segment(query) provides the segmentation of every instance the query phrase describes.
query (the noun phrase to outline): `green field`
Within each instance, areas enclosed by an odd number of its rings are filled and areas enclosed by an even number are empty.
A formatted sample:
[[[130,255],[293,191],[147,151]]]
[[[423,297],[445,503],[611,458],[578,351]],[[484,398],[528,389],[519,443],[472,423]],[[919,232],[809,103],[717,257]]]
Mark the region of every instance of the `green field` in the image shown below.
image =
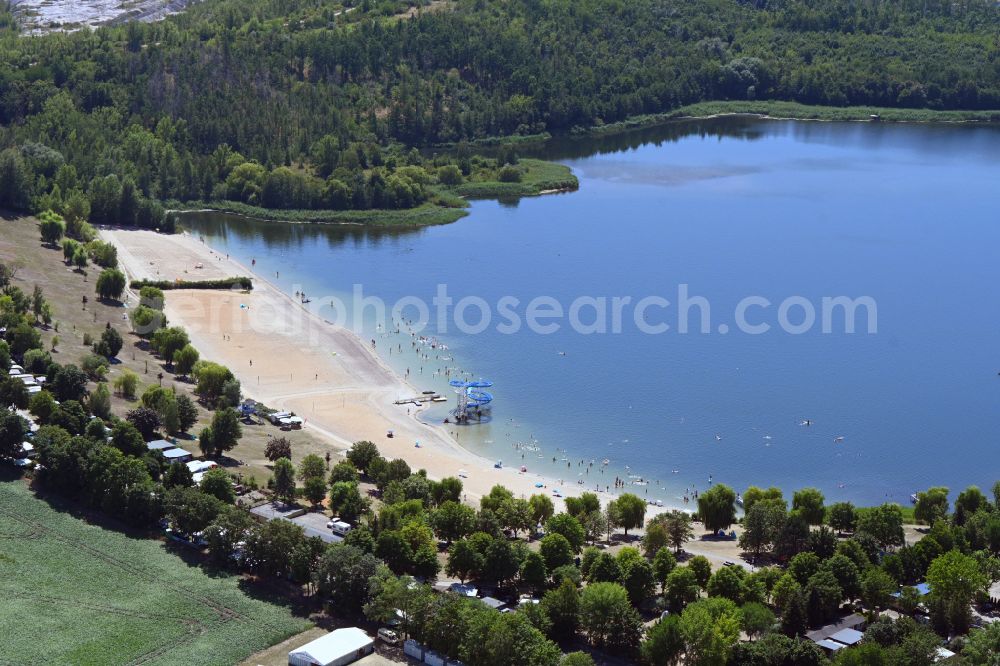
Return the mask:
[[[238,576],[210,575],[174,554],[160,541],[136,538],[88,524],[60,508],[36,498],[21,481],[0,481],[0,654],[0,664],[47,664],[98,665],[123,664],[232,665],[256,652],[306,629],[310,625],[286,608],[254,598],[242,590]]]

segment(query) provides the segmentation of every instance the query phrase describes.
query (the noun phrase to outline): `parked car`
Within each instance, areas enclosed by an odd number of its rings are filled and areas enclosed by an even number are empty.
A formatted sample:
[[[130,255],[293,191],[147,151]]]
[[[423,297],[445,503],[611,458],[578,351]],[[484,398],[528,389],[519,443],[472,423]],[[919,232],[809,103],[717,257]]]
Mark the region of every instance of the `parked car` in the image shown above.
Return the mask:
[[[463,584],[455,582],[450,585],[448,589],[450,591],[465,597],[477,597],[480,591],[474,586],[470,584]]]
[[[274,425],[279,425],[282,419],[286,419],[290,417],[291,413],[286,411],[272,412],[267,418]]]
[[[394,630],[384,627],[379,629],[378,628],[377,637],[384,642],[391,645],[397,645],[400,641],[399,635]]]

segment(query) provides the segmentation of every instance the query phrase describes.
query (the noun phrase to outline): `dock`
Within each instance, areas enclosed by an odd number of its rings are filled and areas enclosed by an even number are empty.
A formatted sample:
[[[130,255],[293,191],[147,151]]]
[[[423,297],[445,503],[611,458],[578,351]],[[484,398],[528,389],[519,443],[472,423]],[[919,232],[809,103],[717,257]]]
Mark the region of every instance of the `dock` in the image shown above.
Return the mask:
[[[432,392],[409,398],[394,401],[394,405],[405,405],[409,404],[418,405],[424,404],[430,402],[447,402],[448,399],[440,394]]]

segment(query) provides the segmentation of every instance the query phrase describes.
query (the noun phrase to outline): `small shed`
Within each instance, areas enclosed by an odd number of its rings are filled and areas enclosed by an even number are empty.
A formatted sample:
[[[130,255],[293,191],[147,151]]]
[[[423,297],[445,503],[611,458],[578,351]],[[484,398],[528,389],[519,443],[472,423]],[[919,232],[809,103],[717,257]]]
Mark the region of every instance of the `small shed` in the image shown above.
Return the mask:
[[[185,463],[193,475],[194,474],[207,471],[219,465],[213,461],[197,460],[198,461],[192,460]]]
[[[147,449],[151,451],[164,451],[177,447],[173,442],[161,439],[146,442]]]
[[[365,656],[374,652],[374,640],[359,628],[351,627],[336,630],[288,653],[288,666],[341,666],[352,663]]]
[[[846,645],[837,642],[830,639],[824,639],[815,643],[819,646],[830,653],[834,653],[841,649],[848,647]]]
[[[162,454],[168,463],[178,462],[183,463],[189,463],[193,458],[193,454],[186,450],[179,448],[172,448],[167,450],[161,451]]]
[[[506,607],[506,603],[498,599],[491,597],[487,596],[480,599],[481,602],[493,609],[498,610],[502,610]]]
[[[863,638],[863,633],[855,629],[845,628],[829,636],[829,640],[835,641],[846,646],[852,646],[861,642]]]

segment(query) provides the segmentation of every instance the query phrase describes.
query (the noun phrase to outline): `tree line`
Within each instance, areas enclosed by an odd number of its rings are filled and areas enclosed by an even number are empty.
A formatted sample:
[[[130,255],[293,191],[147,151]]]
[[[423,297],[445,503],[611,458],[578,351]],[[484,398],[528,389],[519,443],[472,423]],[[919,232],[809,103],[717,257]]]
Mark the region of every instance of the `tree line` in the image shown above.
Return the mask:
[[[889,106],[940,109],[1000,109],[996,2],[812,0],[631,0],[514,0],[502,3],[463,0],[405,19],[392,15],[420,2],[365,2],[342,14],[309,0],[221,0],[197,5],[162,22],[20,38],[8,5],[0,7],[0,207],[37,211],[52,209],[68,218],[151,227],[165,226],[162,202],[235,201],[268,208],[394,209],[420,206],[456,176],[438,170],[452,164],[468,179],[474,170],[462,154],[434,155],[411,150],[444,143],[459,146],[487,137],[570,132],[706,100],[745,99],[792,100],[808,104]]]

